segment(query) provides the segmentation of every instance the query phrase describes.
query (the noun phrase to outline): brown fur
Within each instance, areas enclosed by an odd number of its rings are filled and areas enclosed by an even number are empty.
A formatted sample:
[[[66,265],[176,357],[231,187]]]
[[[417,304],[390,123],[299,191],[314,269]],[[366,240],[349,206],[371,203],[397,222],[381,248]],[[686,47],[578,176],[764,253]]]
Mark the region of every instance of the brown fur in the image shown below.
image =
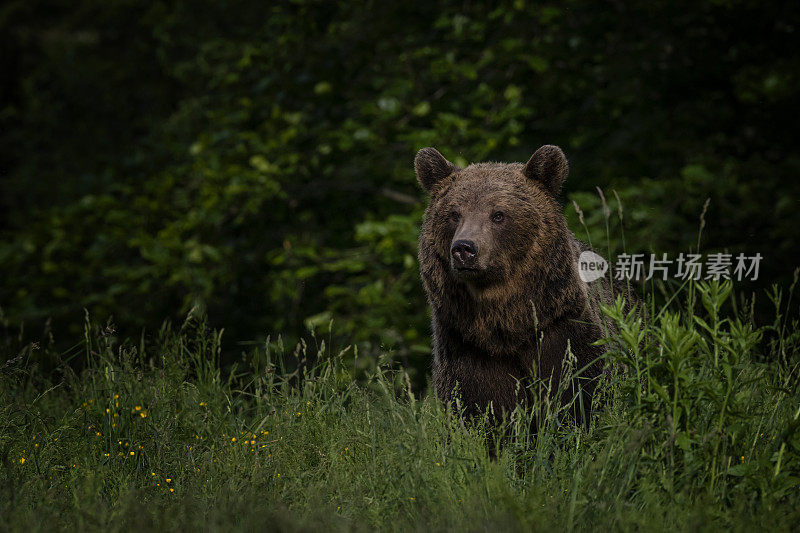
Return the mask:
[[[590,396],[601,370],[602,348],[590,344],[604,335],[598,304],[612,296],[604,280],[588,285],[580,279],[577,268],[578,254],[589,247],[579,242],[569,230],[556,197],[568,172],[567,159],[557,146],[544,146],[535,153],[527,164],[477,163],[460,170],[431,147],[419,151],[414,164],[420,184],[430,193],[430,203],[426,211],[419,242],[420,273],[432,314],[433,352],[433,384],[438,397],[448,402],[456,386],[467,412],[474,415],[492,405],[495,411],[511,411],[518,402],[530,399],[526,386],[534,374],[551,382],[553,391],[558,387],[568,342],[577,360],[576,369],[583,369],[581,386]],[[456,270],[451,245],[461,238],[477,245],[476,270]]]

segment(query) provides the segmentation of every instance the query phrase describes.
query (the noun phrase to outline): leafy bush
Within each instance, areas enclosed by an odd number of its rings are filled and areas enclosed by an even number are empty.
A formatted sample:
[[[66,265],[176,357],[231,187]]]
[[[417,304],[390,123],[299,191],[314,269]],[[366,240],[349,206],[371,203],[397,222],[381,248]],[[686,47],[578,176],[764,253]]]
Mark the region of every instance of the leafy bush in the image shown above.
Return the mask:
[[[133,338],[197,306],[228,332],[229,341],[261,341],[268,331],[279,331],[293,340],[335,315],[342,342],[357,342],[375,358],[383,348],[394,350],[421,371],[428,348],[424,303],[415,272],[416,231],[424,203],[412,173],[413,154],[421,147],[434,144],[457,164],[481,160],[524,161],[543,142],[563,145],[573,167],[566,191],[592,220],[591,231],[603,232],[601,203],[592,190],[603,187],[613,208],[615,189],[626,206],[626,242],[629,250],[682,251],[694,244],[699,213],[710,196],[704,249],[765,253],[762,280],[787,282],[796,263],[798,212],[791,199],[798,197],[797,112],[797,6],[733,2],[607,4],[578,0],[551,5],[513,1],[448,7],[422,3],[375,3],[367,9],[353,3],[297,1],[265,7],[262,2],[159,4],[82,1],[61,7],[41,2],[12,2],[0,18],[5,74],[2,79],[0,217],[0,306],[10,323],[44,339],[51,330],[62,340],[79,334],[84,307],[97,317],[113,316],[122,335]],[[238,347],[226,344],[225,358],[236,358]],[[581,230],[567,201],[573,229]]]

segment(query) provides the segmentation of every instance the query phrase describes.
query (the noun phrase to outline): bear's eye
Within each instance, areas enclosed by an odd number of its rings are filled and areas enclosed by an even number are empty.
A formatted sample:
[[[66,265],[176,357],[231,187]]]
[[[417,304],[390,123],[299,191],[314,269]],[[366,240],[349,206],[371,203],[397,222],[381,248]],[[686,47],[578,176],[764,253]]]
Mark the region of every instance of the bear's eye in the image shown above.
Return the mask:
[[[496,223],[500,223],[504,221],[505,215],[503,212],[498,211],[493,214],[492,213],[491,220]]]
[[[458,212],[454,211],[452,211],[449,216],[450,220],[454,222],[458,222],[460,218],[460,214]]]

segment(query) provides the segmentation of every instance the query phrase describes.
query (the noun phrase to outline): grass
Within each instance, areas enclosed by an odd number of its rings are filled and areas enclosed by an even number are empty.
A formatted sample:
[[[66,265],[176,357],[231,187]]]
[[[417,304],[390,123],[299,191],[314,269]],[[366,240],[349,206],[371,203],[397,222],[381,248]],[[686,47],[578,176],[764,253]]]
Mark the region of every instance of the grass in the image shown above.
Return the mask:
[[[165,326],[153,342],[118,343],[112,330],[87,323],[85,339],[66,355],[29,344],[19,353],[7,353],[0,368],[0,514],[5,530],[95,529],[317,529],[458,530],[603,529],[794,529],[800,520],[800,392],[798,385],[798,323],[785,323],[791,297],[776,289],[771,294],[777,310],[775,323],[757,328],[743,305],[730,312],[730,283],[697,284],[697,302],[652,314],[647,323],[614,305],[606,310],[621,325],[620,335],[609,340],[609,364],[616,368],[598,388],[602,404],[588,427],[569,423],[554,406],[539,405],[531,413],[519,409],[508,419],[498,458],[490,459],[486,442],[492,430],[480,423],[470,425],[427,394],[415,394],[405,373],[389,359],[374,363],[366,375],[355,376],[357,349],[334,350],[318,338],[287,352],[277,342],[249,352],[232,370],[219,367],[221,333],[211,329],[201,317],[190,316],[179,329]]]

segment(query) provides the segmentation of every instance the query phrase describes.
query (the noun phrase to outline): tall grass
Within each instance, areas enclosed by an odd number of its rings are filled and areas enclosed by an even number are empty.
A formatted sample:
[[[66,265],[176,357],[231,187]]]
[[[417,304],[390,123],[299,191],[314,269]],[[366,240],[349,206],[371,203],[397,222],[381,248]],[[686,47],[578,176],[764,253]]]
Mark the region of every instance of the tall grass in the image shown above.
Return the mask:
[[[551,405],[515,411],[498,431],[479,423],[465,424],[452,407],[446,408],[428,394],[412,391],[407,375],[389,359],[374,364],[366,376],[355,377],[356,348],[335,349],[318,337],[287,351],[276,341],[248,352],[234,368],[221,370],[218,359],[222,335],[193,314],[178,329],[165,326],[153,342],[118,342],[111,328],[87,324],[84,341],[67,355],[31,346],[5,356],[0,371],[0,514],[7,529],[144,528],[252,529],[257,527],[347,529],[599,529],[765,528],[794,529],[800,517],[800,389],[798,385],[798,323],[784,323],[790,298],[777,289],[770,293],[777,310],[775,323],[758,328],[745,312],[727,314],[730,282],[697,284],[702,310],[666,309],[646,322],[624,311],[621,300],[605,310],[619,325],[620,333],[607,341],[609,364],[618,370],[607,374],[597,390],[599,407],[589,425],[574,425]],[[486,442],[494,430],[503,434],[497,459],[490,459]],[[530,419],[537,419],[538,431],[531,431]]]
[[[546,382],[534,382],[540,402],[509,414],[498,427],[481,420],[465,423],[459,402],[445,407],[426,391],[414,391],[408,375],[389,355],[366,366],[356,347],[333,348],[330,340],[313,337],[288,350],[279,339],[249,350],[233,368],[219,366],[223,332],[212,330],[203,317],[191,313],[180,327],[165,325],[155,338],[120,342],[110,324],[101,327],[86,320],[84,338],[64,354],[33,344],[1,354],[0,376],[0,526],[10,529],[257,529],[420,529],[433,530],[628,529],[795,529],[800,519],[800,394],[798,375],[800,331],[791,302],[796,282],[785,291],[775,286],[768,295],[776,311],[772,324],[755,324],[752,302],[734,300],[730,281],[690,282],[665,297],[666,306],[648,302],[647,321],[619,300],[604,309],[619,331],[600,342],[607,344],[607,369],[595,393],[593,417],[588,425],[571,422],[572,406],[547,399],[565,397],[568,379],[551,395]],[[610,208],[600,191],[607,239],[610,243]],[[581,371],[566,357],[564,377]],[[616,196],[620,225],[624,213]],[[589,233],[578,205],[579,221]]]

